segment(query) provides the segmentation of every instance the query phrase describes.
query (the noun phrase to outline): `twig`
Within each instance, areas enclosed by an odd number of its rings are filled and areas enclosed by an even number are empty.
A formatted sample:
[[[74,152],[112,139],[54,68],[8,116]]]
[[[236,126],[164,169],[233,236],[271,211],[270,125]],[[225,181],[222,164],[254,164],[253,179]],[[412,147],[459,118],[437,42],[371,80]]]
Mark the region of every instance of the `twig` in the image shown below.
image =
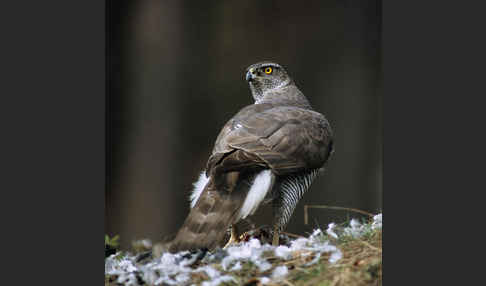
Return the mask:
[[[370,248],[379,252],[383,252],[382,251],[381,249],[374,246],[365,241],[359,241]]]
[[[341,207],[337,206],[317,205],[304,205],[304,222],[307,226],[308,222],[308,209],[310,208],[325,209],[342,210],[354,212],[366,215],[370,217],[373,217],[374,215],[368,212],[361,210],[353,208]]]
[[[286,232],[284,232],[282,231],[281,233],[291,237],[300,238],[305,236],[303,236],[299,235]]]
[[[311,273],[306,269],[296,266],[295,265],[295,269],[299,270],[300,271],[305,272],[307,274]]]
[[[287,280],[285,278],[283,281],[286,285],[293,286],[295,285],[293,284]]]
[[[334,286],[338,284],[336,283],[338,283],[340,279],[340,275],[338,273],[338,276],[337,274],[331,283],[331,286]]]
[[[298,258],[283,262],[284,263],[280,263],[283,265],[287,265],[297,263],[301,260],[302,260],[302,258],[300,255]]]

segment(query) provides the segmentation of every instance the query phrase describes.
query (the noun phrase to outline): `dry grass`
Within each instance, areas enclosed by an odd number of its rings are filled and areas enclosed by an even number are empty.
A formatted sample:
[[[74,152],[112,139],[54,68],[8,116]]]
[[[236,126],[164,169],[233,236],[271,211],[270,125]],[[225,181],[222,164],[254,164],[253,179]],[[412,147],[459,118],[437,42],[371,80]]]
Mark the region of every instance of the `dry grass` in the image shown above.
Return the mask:
[[[334,264],[328,263],[329,255],[323,255],[317,264],[309,267],[303,266],[310,261],[313,257],[300,255],[293,259],[285,262],[275,261],[274,266],[285,265],[289,268],[289,273],[282,282],[266,285],[293,285],[297,286],[312,285],[332,286],[341,285],[382,285],[382,230],[377,230],[364,237],[357,239],[350,239],[338,241],[334,241],[335,245],[340,249],[343,254],[342,258]],[[249,278],[243,285],[260,285],[256,279]]]
[[[311,268],[303,271],[296,267],[296,271],[292,271],[287,277],[287,280],[294,285],[327,285],[331,286],[340,285],[382,285],[382,234],[381,230],[377,230],[366,237],[335,243],[343,254],[342,258],[334,264],[328,263],[326,257],[322,257],[319,263]]]
[[[270,270],[263,272],[259,272],[257,267],[250,262],[242,264],[243,268],[238,271],[227,272],[222,269],[221,265],[215,264],[210,265],[222,273],[231,275],[236,279],[236,283],[232,282],[228,283],[222,283],[219,285],[262,285],[258,277],[270,277],[274,268],[283,265],[287,266],[289,271],[284,280],[266,285],[318,285],[325,286],[348,285],[352,286],[363,285],[382,285],[382,229],[375,229],[359,238],[354,238],[350,236],[335,239],[326,235],[322,238],[328,239],[336,246],[340,249],[343,255],[342,258],[333,264],[329,263],[329,254],[321,256],[317,263],[307,267],[304,265],[313,259],[313,255],[305,255],[304,251],[293,254],[292,259],[288,260],[283,260],[274,256],[273,252],[269,252],[265,257],[273,266]],[[192,273],[192,283],[198,285],[209,278],[204,272]],[[105,285],[116,285],[111,277],[105,277]]]

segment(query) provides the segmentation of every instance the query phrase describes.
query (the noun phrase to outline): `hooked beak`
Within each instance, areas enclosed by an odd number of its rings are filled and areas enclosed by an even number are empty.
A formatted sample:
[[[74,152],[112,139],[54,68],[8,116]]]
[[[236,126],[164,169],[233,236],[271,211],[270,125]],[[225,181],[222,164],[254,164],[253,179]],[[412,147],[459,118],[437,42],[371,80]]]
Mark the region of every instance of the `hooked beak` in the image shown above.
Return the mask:
[[[252,67],[246,74],[246,81],[250,82],[251,81],[255,78],[255,71]]]

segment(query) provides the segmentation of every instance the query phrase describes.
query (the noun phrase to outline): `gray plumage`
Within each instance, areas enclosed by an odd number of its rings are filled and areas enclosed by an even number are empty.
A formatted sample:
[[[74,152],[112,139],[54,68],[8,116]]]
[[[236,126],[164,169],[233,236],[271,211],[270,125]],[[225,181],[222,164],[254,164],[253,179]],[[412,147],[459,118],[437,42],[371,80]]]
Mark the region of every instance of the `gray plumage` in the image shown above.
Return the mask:
[[[297,205],[297,204],[304,194],[309,188],[318,175],[321,170],[319,169],[313,169],[309,171],[305,171],[301,173],[288,175],[280,178],[273,190],[273,208],[274,224],[280,232],[285,227]]]
[[[268,196],[273,200],[274,216],[274,225],[277,231],[282,230],[288,222],[298,202],[310,186],[333,152],[332,140],[332,131],[328,122],[323,115],[313,110],[309,102],[287,73],[284,68],[277,64],[269,62],[261,62],[248,67],[246,75],[255,104],[243,108],[223,127],[216,140],[212,154],[207,162],[206,173],[208,181],[183,225],[170,245],[169,250],[173,252],[187,249],[204,248],[212,249],[223,244],[223,239],[226,229],[244,218],[243,211],[248,204],[250,188],[257,183],[255,178],[263,174],[262,170],[271,170],[270,177],[262,179],[262,185],[269,189]],[[255,203],[257,208],[260,203],[257,199]]]

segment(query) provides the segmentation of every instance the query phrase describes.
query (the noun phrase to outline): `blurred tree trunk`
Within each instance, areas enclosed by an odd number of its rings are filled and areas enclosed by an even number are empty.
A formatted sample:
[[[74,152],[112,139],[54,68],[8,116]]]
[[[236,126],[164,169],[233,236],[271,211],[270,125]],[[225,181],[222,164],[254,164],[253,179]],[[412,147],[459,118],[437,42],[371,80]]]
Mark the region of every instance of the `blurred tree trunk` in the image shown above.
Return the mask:
[[[177,139],[174,135],[178,127],[179,98],[177,90],[179,81],[177,60],[181,48],[179,39],[181,24],[180,1],[163,1],[151,0],[132,6],[137,9],[129,12],[134,14],[133,24],[128,27],[129,47],[127,53],[123,55],[129,66],[126,70],[131,83],[123,83],[128,90],[125,91],[125,112],[122,116],[124,123],[125,144],[124,153],[119,156],[127,161],[117,160],[118,172],[114,177],[111,193],[116,193],[116,199],[111,206],[111,229],[120,234],[123,247],[127,247],[133,238],[160,237],[174,227],[171,218],[174,214],[174,194],[178,191],[173,188],[176,177],[174,165],[178,161],[174,152],[177,145]]]

